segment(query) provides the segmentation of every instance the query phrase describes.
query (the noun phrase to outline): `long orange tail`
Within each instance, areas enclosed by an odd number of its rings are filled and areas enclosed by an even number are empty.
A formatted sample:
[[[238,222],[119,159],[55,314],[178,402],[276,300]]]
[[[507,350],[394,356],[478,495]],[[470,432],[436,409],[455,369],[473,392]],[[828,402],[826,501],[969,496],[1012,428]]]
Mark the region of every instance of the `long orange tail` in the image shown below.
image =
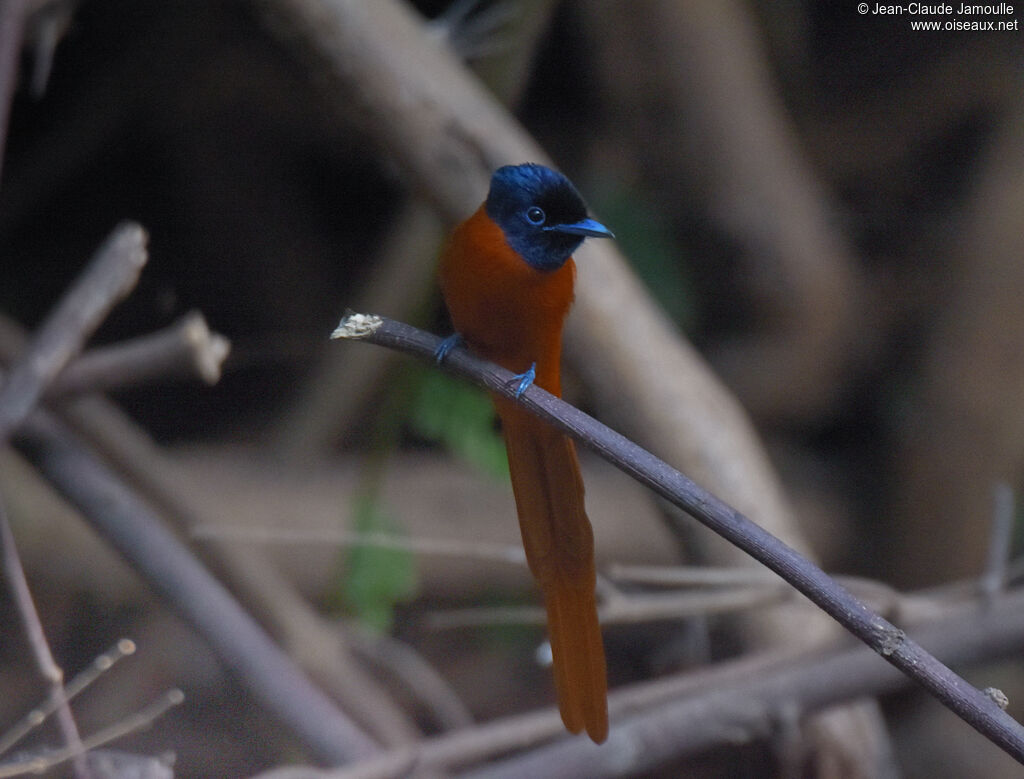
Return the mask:
[[[543,591],[553,656],[553,669],[562,720],[568,730],[576,734],[585,729],[592,740],[601,744],[608,735],[605,656],[596,607],[593,532],[584,509],[584,489],[573,441],[506,399],[494,399],[503,426],[520,526],[528,564]]]

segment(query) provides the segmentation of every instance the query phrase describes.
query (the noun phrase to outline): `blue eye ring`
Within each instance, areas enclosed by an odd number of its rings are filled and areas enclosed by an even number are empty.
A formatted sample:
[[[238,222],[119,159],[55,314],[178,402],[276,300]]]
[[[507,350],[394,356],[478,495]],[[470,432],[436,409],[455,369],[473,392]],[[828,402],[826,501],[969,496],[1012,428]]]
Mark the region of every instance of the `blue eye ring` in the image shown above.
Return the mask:
[[[539,206],[530,206],[525,213],[526,219],[532,224],[538,226],[543,224],[546,219],[546,214]]]

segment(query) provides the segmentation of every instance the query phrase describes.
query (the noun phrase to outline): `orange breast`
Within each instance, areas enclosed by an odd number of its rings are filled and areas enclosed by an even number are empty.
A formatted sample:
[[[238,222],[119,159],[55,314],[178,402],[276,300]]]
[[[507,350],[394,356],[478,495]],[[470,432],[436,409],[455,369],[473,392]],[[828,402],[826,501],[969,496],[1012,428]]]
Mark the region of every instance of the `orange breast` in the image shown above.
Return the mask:
[[[575,266],[571,257],[559,270],[548,272],[538,271],[529,265],[509,247],[502,232],[482,207],[454,230],[442,254],[439,271],[440,285],[455,328],[478,354],[516,373],[526,371],[534,361],[537,365],[536,383],[553,394],[560,394],[559,367],[562,326],[573,299]]]

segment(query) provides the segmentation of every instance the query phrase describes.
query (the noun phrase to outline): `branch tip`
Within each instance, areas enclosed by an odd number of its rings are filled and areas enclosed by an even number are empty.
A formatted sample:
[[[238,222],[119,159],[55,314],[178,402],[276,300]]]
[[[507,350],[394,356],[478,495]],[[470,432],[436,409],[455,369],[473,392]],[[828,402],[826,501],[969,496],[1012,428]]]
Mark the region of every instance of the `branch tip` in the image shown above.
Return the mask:
[[[383,319],[379,316],[371,314],[365,314],[352,312],[346,314],[331,335],[331,339],[360,339],[372,335],[383,323]]]
[[[223,364],[231,351],[231,343],[228,338],[210,330],[204,316],[197,310],[186,315],[182,324],[184,339],[193,348],[193,366],[201,379],[209,385],[214,385],[220,380]]]

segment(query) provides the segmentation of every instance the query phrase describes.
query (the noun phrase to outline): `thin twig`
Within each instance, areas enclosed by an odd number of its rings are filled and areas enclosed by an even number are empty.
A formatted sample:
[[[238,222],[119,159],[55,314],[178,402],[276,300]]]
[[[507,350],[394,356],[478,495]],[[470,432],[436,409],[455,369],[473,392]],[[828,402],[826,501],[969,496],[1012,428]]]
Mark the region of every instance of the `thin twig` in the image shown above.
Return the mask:
[[[129,639],[120,639],[114,648],[98,656],[91,665],[79,673],[64,686],[65,700],[69,703],[117,662],[135,651],[135,644]],[[16,724],[0,736],[0,756],[8,751],[36,728],[42,725],[59,705],[52,698],[41,706],[32,710]]]
[[[1006,586],[1014,527],[1015,503],[1013,489],[1006,482],[998,482],[993,489],[992,523],[986,567],[980,581],[981,590],[989,597],[993,597]]]
[[[607,575],[617,581],[632,584],[668,587],[699,586],[727,586],[762,585],[777,582],[779,577],[765,568],[749,568],[706,566],[658,566],[642,564],[632,564],[612,563],[608,568]]]
[[[372,547],[405,551],[423,555],[449,556],[503,562],[511,565],[526,566],[526,558],[521,546],[474,540],[442,538],[407,537],[386,533],[365,533],[332,528],[321,529],[256,527],[240,525],[215,524],[195,527],[190,532],[195,539],[239,540],[248,542],[305,545],[317,545],[330,544],[340,546]]]
[[[44,755],[27,760],[0,764],[0,777],[14,777],[30,773],[39,774],[70,759],[77,760],[85,757],[86,751],[94,749],[147,727],[155,720],[171,708],[184,702],[184,695],[181,690],[171,689],[156,700],[142,709],[105,728],[87,737],[76,747],[68,747],[50,752]]]
[[[33,600],[16,547],[14,536],[7,517],[4,501],[0,495],[0,544],[2,548],[3,572],[18,612],[22,620],[26,635],[38,668],[50,689],[51,707],[56,710],[58,724],[65,744],[76,756],[74,763],[74,774],[79,779],[89,779],[90,775],[84,756],[81,738],[65,692],[63,671],[54,660]]]
[[[598,608],[601,626],[628,624],[726,614],[774,605],[790,599],[793,594],[792,589],[779,580],[768,587],[732,588],[707,592],[695,592],[636,594],[621,593],[609,599]],[[434,630],[447,630],[471,627],[517,624],[545,624],[545,610],[539,606],[506,606],[502,607],[477,607],[430,611],[425,616],[427,627]]]
[[[321,761],[340,763],[377,752],[376,744],[309,681],[223,587],[163,525],[157,516],[109,470],[91,456],[60,423],[42,411],[35,411],[23,425],[14,443],[43,474],[90,522],[176,609],[190,621],[256,698],[305,742]]]
[[[607,575],[617,583],[663,587],[748,587],[763,588],[783,584],[775,573],[765,568],[712,567],[704,566],[665,566],[613,563],[609,566]],[[835,575],[834,579],[877,611],[887,615],[897,609],[902,614],[908,609],[915,613],[925,604],[934,604],[953,594],[969,597],[974,593],[974,586],[966,584],[952,592],[946,589],[934,592],[906,594],[880,581],[861,577]]]
[[[710,591],[633,594],[622,593],[610,599],[599,609],[601,624],[631,624],[670,619],[678,619],[734,613],[777,604],[792,599],[794,593],[779,580],[767,586],[728,588]]]
[[[147,258],[145,231],[136,223],[124,223],[115,229],[94,256],[82,274],[65,294],[32,338],[27,348],[12,367],[5,383],[0,390],[0,441],[5,440],[28,415],[56,376],[81,349],[85,342],[114,304],[132,289]]]
[[[904,632],[876,614],[806,558],[652,454],[572,406],[533,385],[520,398],[523,407],[582,442],[586,446],[772,570],[824,610],[842,626],[932,693],[938,700],[1020,762],[1024,763],[1024,728],[979,691],[907,637]],[[354,314],[346,317],[331,336],[356,339],[391,348],[431,360],[442,339],[383,317]],[[455,350],[446,358],[443,367],[505,397],[514,398],[516,383],[511,372],[479,359],[464,349]]]
[[[603,591],[604,602],[599,609],[601,624],[622,624],[736,612],[780,602],[791,597],[792,591],[777,575],[765,568],[724,568],[689,566],[658,566],[612,563],[609,567],[609,577],[630,583],[672,587],[698,586],[719,588],[713,592],[641,594]],[[446,556],[500,562],[523,567],[527,561],[521,546],[462,539],[411,537],[327,528],[261,527],[219,524],[193,527],[189,534],[196,539],[237,540],[262,544],[363,546],[407,551],[420,555]],[[493,607],[438,610],[425,615],[429,629],[442,630],[486,625],[535,624],[544,622],[544,610],[534,607]],[[880,582],[853,577],[834,578],[877,609],[880,603],[886,611],[906,600],[905,596]]]
[[[674,584],[672,573],[678,570],[685,584],[693,581],[723,585],[739,584],[724,591],[692,593],[627,594],[619,592],[600,607],[601,624],[623,624],[739,611],[779,602],[789,597],[791,590],[770,571],[751,569],[679,569],[638,566],[621,566],[621,572],[638,580],[656,581],[661,584]],[[482,541],[444,538],[416,538],[376,533],[363,533],[336,529],[272,528],[217,524],[197,527],[190,534],[197,539],[234,539],[260,543],[297,544],[333,544],[341,546],[366,546],[407,551],[422,555],[435,555],[503,562],[511,565],[526,566],[526,559],[521,547]],[[544,610],[534,607],[497,607],[440,610],[425,615],[428,628],[439,630],[500,624],[538,624],[544,621]]]
[[[67,684],[66,689],[69,699],[73,698],[82,692],[94,682],[103,674],[107,672],[118,662],[124,658],[134,654],[137,648],[135,642],[127,638],[122,638],[110,649],[96,657],[90,665],[81,671]]]

